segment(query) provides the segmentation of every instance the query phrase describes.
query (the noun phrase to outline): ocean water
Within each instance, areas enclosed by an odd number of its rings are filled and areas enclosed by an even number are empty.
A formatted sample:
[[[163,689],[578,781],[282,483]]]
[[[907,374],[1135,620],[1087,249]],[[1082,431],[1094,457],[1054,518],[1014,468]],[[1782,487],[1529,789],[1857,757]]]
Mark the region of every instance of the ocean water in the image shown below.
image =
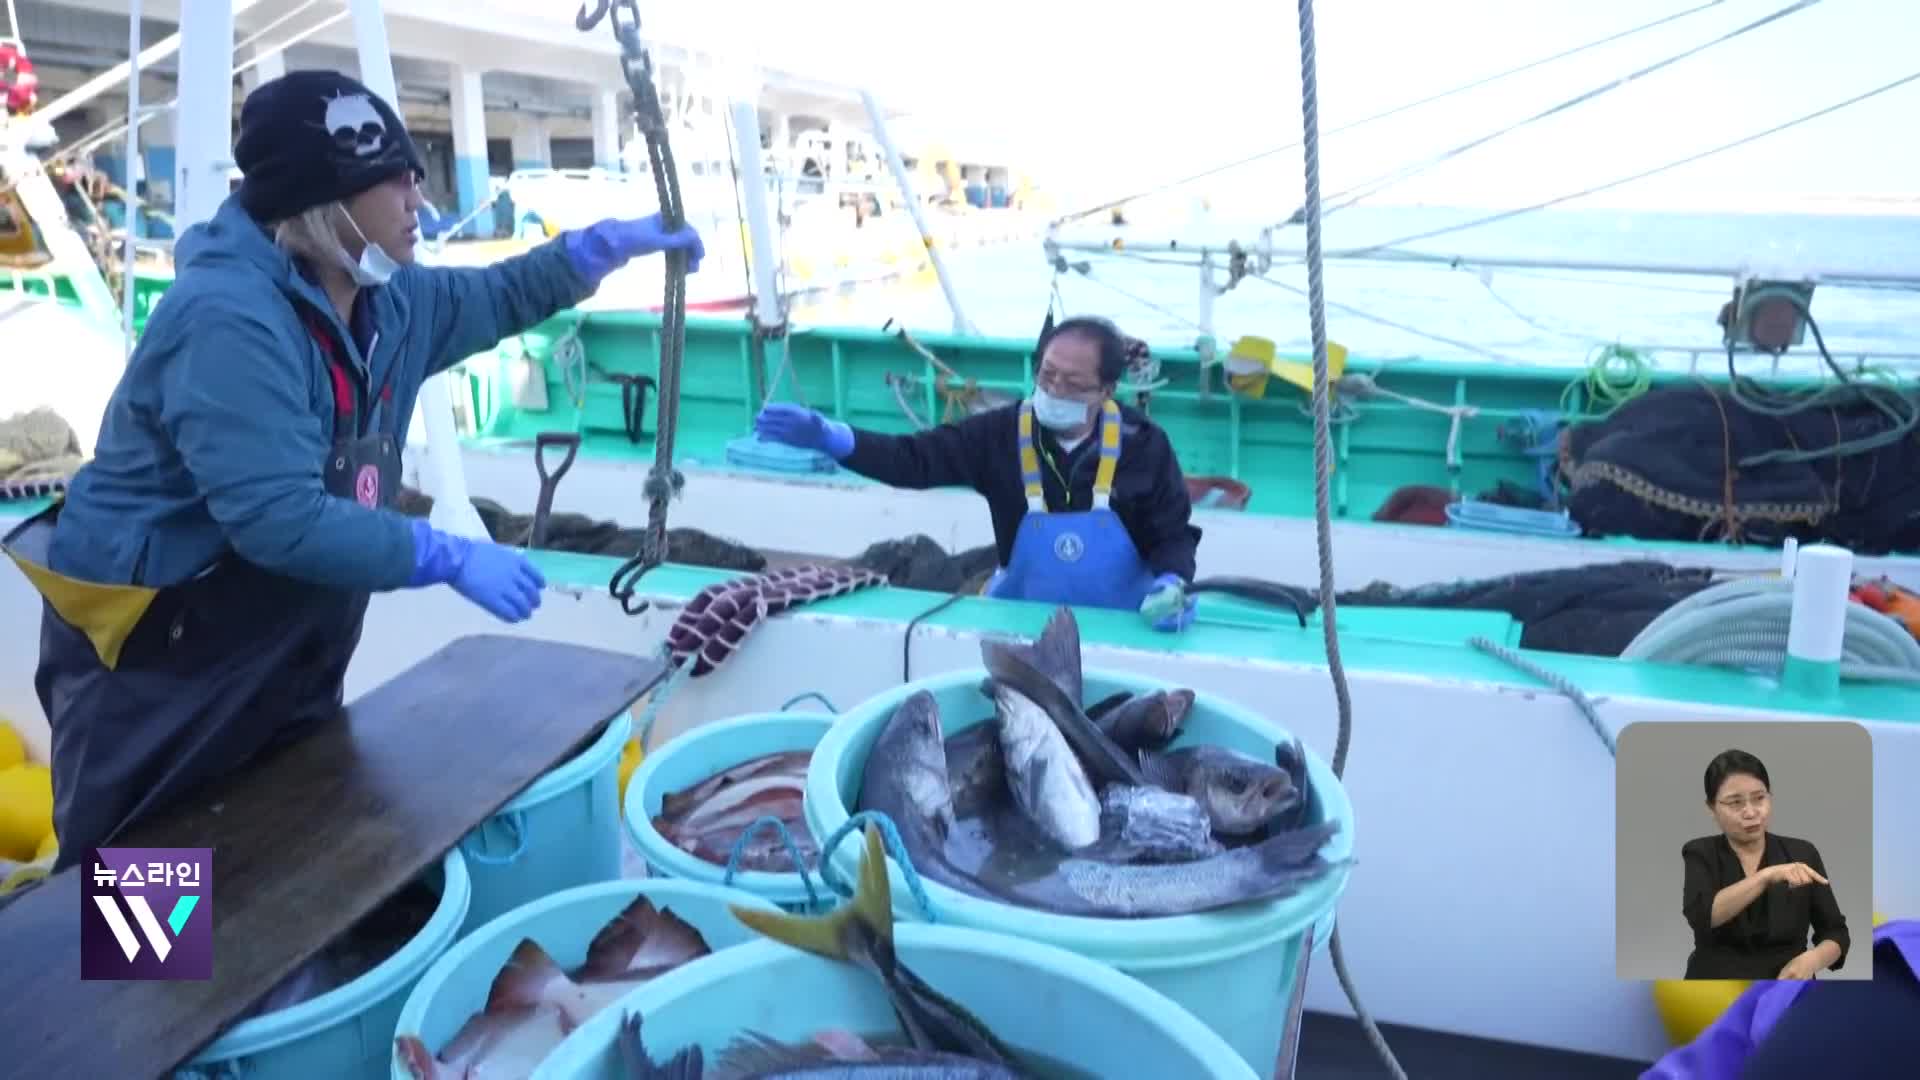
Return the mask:
[[[1734,278],[1713,276],[1475,267],[1474,257],[1561,258],[1734,269],[1796,277],[1805,273],[1920,274],[1920,217],[1548,210],[1407,245],[1405,249],[1459,258],[1459,266],[1329,260],[1324,279],[1330,337],[1361,357],[1584,364],[1596,347],[1613,342],[1700,350],[1702,366],[1725,367],[1716,315],[1732,293]],[[1104,315],[1156,346],[1188,346],[1199,336],[1199,272],[1192,263],[1168,264],[1140,249],[1132,253],[1065,253],[1070,262],[1087,262],[1088,273],[1067,272],[1057,280],[1066,311]],[[1037,333],[1057,279],[1038,241],[946,254],[964,311],[980,333],[1019,336]],[[1914,355],[1884,364],[1920,371],[1920,286],[1820,287],[1814,295],[1813,314],[1835,356],[1846,364],[1861,352]],[[1278,258],[1266,280],[1248,279],[1214,301],[1215,335],[1225,345],[1242,334],[1268,337],[1288,351],[1310,348],[1305,266]],[[794,306],[796,323],[879,325],[890,319],[915,330],[946,331],[954,325],[943,293],[929,273],[912,281]],[[1388,241],[1483,216],[1490,211],[1360,207],[1327,216],[1323,248],[1330,252]],[[1136,245],[1177,238],[1186,244],[1255,240],[1264,221],[1200,221],[1178,229],[1145,225],[1077,230],[1083,239],[1128,236]],[[1303,227],[1277,230],[1275,249],[1304,249]],[[1679,351],[1657,356],[1660,366],[1687,366],[1689,356]],[[1742,358],[1741,370],[1764,375],[1769,358]],[[1809,334],[1805,363],[1818,363]]]

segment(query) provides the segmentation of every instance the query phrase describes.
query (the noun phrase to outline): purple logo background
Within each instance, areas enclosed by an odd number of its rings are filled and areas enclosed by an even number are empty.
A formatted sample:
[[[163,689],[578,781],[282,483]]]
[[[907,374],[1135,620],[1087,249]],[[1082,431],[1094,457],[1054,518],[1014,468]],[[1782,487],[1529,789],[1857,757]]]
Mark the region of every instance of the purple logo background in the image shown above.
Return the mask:
[[[212,974],[212,861],[210,848],[98,848],[82,863],[81,972],[82,980],[208,980]],[[127,881],[131,867],[139,883]],[[155,866],[165,866],[165,873],[154,874]],[[111,909],[117,916],[111,919],[102,908]]]

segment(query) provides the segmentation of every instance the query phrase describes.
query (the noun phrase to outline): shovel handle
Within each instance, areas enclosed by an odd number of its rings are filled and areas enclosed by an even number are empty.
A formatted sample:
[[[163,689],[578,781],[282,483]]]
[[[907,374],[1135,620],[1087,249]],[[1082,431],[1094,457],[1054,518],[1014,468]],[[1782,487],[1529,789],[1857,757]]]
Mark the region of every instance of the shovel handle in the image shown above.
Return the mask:
[[[535,441],[535,460],[537,473],[543,483],[556,483],[567,473],[574,461],[581,443],[581,436],[577,433],[544,432],[537,435]],[[549,446],[566,446],[566,453],[556,469],[549,473],[545,460],[545,452]]]

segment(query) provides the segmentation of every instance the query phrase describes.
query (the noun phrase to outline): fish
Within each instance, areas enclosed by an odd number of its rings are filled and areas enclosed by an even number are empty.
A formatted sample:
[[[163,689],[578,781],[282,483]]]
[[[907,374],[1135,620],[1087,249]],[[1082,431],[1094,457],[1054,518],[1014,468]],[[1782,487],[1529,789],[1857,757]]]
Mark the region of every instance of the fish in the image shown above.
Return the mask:
[[[1139,752],[1140,770],[1152,784],[1193,797],[1205,808],[1215,832],[1231,836],[1247,835],[1263,827],[1298,801],[1300,793],[1286,769],[1221,746],[1199,745],[1163,753]]]
[[[1058,725],[1040,706],[1003,684],[996,686],[996,715],[999,745],[1007,783],[1019,808],[1056,843],[1069,852],[1087,847],[1100,838],[1100,798]]]
[[[977,817],[1004,797],[1010,797],[1005,774],[1005,762],[1000,749],[998,726],[991,721],[969,727],[945,740],[945,753],[953,810],[957,818]]]
[[[1195,797],[1156,787],[1133,787],[1115,784],[1102,792],[1102,819],[1098,857],[1111,861],[1185,862],[1217,854],[1225,849],[1213,835],[1213,825],[1206,810]]]
[[[699,931],[671,912],[658,909],[647,896],[639,896],[596,934],[589,946],[585,962],[573,973],[565,972],[537,942],[523,938],[493,982],[484,1011],[470,1018],[436,1056],[415,1034],[400,1035],[395,1038],[396,1054],[415,1080],[465,1080],[528,1075],[573,1030],[647,980],[711,952]]]
[[[947,754],[939,706],[932,694],[923,690],[910,695],[888,719],[870,750],[857,803],[859,810],[881,813],[893,822],[913,867],[924,877],[977,898],[997,898],[950,863],[946,849],[957,828],[953,790],[947,769]]]
[[[773,753],[750,760],[682,790],[663,795],[660,813],[651,818],[654,829],[678,848],[713,864],[726,865],[739,846],[738,869],[771,872],[792,872],[798,869],[783,838],[773,830],[759,830],[742,844],[741,837],[757,821],[765,816],[781,820],[805,864],[815,860],[818,848],[805,823],[803,810],[805,778],[812,751],[803,750]]]
[[[1141,695],[1114,695],[1088,711],[1087,715],[1122,751],[1161,750],[1174,739],[1193,708],[1195,696],[1191,689],[1157,690]]]
[[[1079,699],[1070,697],[1057,683],[1005,642],[982,641],[982,656],[989,674],[996,683],[1032,701],[1050,717],[1081,762],[1091,780],[1098,783],[1126,783],[1137,787],[1146,783],[1135,761],[1084,715]],[[1048,651],[1046,645],[1072,649],[1071,662],[1075,670],[1080,668],[1079,637],[1070,607],[1061,607],[1047,626],[1050,633],[1058,626],[1062,631],[1050,642],[1045,634],[1033,651],[1038,654]]]
[[[625,1080],[1018,1080],[1023,1075],[1006,1067],[959,1055],[897,1047],[873,1048],[862,1044],[863,1054],[848,1057],[840,1047],[823,1044],[818,1034],[811,1045],[788,1046],[756,1032],[738,1037],[722,1051],[712,1069],[707,1068],[699,1045],[684,1048],[664,1063],[654,1063],[644,1044],[642,1018],[633,1013],[624,1019],[618,1038]]]

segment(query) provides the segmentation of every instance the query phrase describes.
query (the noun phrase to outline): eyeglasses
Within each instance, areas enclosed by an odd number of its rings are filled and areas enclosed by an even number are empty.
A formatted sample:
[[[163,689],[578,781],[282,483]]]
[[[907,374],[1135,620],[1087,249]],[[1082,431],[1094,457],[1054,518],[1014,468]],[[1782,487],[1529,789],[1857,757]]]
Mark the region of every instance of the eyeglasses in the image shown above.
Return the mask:
[[[1067,378],[1059,369],[1042,364],[1036,375],[1036,382],[1051,392],[1068,396],[1089,397],[1099,394],[1104,387],[1099,383]]]
[[[1757,809],[1764,808],[1768,801],[1768,796],[1764,793],[1757,793],[1749,798],[1736,797],[1719,801],[1718,805],[1727,811],[1736,813],[1740,812],[1750,805]]]

